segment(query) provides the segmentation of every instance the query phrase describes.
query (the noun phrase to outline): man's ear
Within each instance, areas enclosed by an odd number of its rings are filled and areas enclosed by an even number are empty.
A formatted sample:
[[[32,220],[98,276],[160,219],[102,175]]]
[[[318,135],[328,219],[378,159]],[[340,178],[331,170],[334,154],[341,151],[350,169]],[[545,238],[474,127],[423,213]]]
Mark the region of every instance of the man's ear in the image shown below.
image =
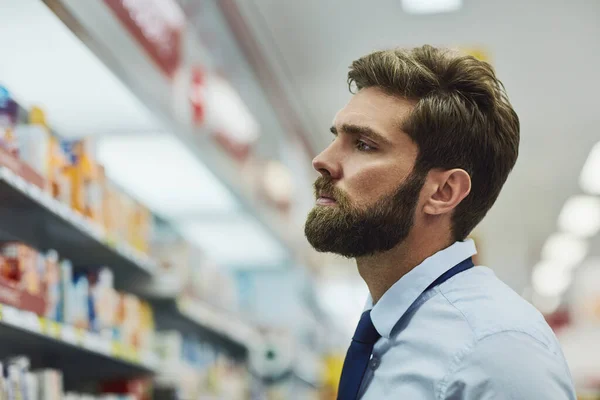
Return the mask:
[[[433,192],[426,201],[423,209],[425,213],[432,215],[439,215],[451,212],[470,192],[471,188],[471,179],[469,174],[463,169],[454,169],[450,170],[430,170],[428,178],[433,189]]]

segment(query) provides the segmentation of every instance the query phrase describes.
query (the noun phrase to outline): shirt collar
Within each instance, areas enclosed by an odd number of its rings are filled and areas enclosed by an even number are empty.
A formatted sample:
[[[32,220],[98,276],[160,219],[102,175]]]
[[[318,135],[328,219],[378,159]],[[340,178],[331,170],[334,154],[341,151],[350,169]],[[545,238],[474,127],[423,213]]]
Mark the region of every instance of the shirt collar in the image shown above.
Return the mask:
[[[461,262],[477,253],[474,241],[470,239],[461,242],[456,242],[449,247],[436,253],[425,260],[406,274],[389,289],[384,294],[374,307],[370,294],[364,311],[371,309],[371,318],[376,329],[382,337],[389,338],[392,330],[403,315],[427,288],[433,282],[445,272]]]

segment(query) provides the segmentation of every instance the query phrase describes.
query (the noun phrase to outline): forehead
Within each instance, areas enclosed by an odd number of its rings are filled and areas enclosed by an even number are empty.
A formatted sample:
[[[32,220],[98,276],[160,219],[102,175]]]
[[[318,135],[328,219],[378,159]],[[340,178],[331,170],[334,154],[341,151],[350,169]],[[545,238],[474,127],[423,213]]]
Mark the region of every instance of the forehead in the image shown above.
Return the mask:
[[[340,126],[344,124],[348,124],[366,126],[384,135],[391,141],[398,136],[402,122],[407,118],[414,106],[413,101],[390,95],[380,89],[375,87],[362,89],[354,95],[345,107],[340,110],[335,116],[333,126]]]

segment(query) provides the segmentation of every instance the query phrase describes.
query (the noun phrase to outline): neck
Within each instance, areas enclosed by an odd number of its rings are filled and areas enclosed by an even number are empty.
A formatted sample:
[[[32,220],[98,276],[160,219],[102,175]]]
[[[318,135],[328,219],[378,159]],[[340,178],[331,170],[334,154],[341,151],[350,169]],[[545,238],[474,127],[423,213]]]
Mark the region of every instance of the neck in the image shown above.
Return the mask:
[[[447,238],[435,238],[430,235],[410,235],[403,241],[388,251],[365,257],[359,257],[356,259],[359,272],[368,287],[375,305],[386,291],[407,273],[420,264],[426,259],[441,250],[451,245]]]

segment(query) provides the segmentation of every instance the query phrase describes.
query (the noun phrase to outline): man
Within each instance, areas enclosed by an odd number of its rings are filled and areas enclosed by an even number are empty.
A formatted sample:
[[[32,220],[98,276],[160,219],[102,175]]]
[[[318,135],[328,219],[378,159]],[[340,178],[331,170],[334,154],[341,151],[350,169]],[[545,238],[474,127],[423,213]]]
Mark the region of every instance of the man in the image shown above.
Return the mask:
[[[519,120],[491,66],[474,58],[426,46],[409,50],[377,51],[352,63],[348,77],[348,84],[358,90],[347,105],[336,115],[332,129],[334,137],[331,145],[312,161],[315,168],[321,175],[315,183],[316,205],[307,218],[305,233],[314,249],[356,259],[357,267],[371,294],[347,354],[340,383],[338,398],[342,400],[501,399],[538,400],[575,399],[570,374],[558,342],[541,315],[484,267],[473,267],[474,243],[466,238],[494,203],[518,156]]]

